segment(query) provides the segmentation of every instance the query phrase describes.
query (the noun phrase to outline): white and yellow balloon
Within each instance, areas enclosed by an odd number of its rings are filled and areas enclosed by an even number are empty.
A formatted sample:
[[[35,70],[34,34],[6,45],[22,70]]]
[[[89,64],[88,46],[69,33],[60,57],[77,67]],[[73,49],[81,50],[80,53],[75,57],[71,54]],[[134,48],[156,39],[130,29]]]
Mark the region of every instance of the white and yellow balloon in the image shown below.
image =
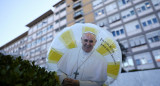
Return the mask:
[[[96,33],[97,41],[97,42],[95,46],[94,47],[97,51],[98,52],[102,55],[103,55],[106,60],[108,65],[107,66],[107,70],[106,72],[108,76],[107,75],[107,80],[105,81],[104,86],[106,86],[110,84],[116,79],[120,72],[121,68],[121,62],[122,56],[120,48],[117,42],[114,38],[110,32],[105,29],[101,28],[98,26],[93,24],[87,23],[83,24],[76,24],[70,27],[67,27],[62,30],[54,39],[51,44],[51,46],[48,51],[47,58],[47,66],[49,71],[57,71],[57,64],[58,62],[65,53],[67,50],[78,47],[80,44],[81,46],[81,38],[83,33],[89,31],[94,33],[95,35]]]

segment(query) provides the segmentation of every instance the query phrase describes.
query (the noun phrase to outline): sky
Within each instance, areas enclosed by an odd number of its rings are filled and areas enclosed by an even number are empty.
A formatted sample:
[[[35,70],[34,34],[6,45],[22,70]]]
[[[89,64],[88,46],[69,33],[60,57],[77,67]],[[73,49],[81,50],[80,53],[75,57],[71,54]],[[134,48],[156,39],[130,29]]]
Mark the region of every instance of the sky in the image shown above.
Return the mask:
[[[15,38],[27,31],[29,29],[26,25],[34,20],[49,10],[54,10],[53,5],[59,1],[61,0],[0,0],[0,47],[4,45]]]

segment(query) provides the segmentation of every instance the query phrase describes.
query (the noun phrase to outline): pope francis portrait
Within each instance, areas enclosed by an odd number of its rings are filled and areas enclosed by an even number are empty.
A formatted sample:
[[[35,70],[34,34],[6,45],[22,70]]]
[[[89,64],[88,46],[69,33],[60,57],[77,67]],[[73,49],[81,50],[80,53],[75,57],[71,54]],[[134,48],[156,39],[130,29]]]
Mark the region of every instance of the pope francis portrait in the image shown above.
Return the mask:
[[[57,64],[59,76],[60,82],[62,86],[102,86],[103,84],[107,79],[107,62],[105,58],[94,49],[94,45],[96,44],[97,40],[96,41],[96,36],[94,33],[90,32],[84,32],[81,38],[81,43],[83,44],[79,47],[68,50],[67,53],[65,53]]]

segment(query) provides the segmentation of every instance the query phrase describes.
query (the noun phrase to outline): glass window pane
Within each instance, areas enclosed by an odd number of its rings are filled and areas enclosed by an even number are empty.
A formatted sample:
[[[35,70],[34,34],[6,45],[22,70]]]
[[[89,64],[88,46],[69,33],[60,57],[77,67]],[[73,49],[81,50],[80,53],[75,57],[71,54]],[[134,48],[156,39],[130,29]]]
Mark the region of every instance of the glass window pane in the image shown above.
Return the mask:
[[[152,43],[153,41],[153,39],[152,38],[148,38],[149,43]]]
[[[120,30],[116,31],[117,36],[121,35],[120,34],[119,31]]]
[[[153,23],[157,23],[158,22],[156,18],[151,19],[153,20]]]
[[[146,22],[143,22],[142,24],[145,28],[147,26]]]
[[[117,36],[115,34],[115,31],[112,31],[113,36]]]
[[[141,65],[141,63],[140,59],[136,59],[136,63],[137,65]]]
[[[146,10],[145,6],[142,6],[141,8],[143,11]]]
[[[136,29],[139,29],[141,27],[138,25],[136,25]]]
[[[145,4],[147,8],[147,9],[151,8],[150,5],[149,1],[148,3],[147,1]]]
[[[158,36],[155,36],[153,37],[156,42],[160,40]]]
[[[135,14],[133,10],[131,11],[130,11],[133,16]]]
[[[149,20],[147,21],[148,25],[151,25],[152,24],[151,20]]]
[[[120,30],[121,34],[124,34],[124,29],[122,29]]]

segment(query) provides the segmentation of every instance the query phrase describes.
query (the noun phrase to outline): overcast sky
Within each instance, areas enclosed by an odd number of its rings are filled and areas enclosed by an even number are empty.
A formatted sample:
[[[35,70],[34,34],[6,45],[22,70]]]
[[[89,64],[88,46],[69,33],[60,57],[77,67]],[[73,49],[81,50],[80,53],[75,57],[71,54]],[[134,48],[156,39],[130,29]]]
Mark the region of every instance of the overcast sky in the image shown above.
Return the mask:
[[[60,0],[0,0],[0,47],[7,43],[13,39],[17,37],[25,32],[29,29],[26,25],[43,14],[49,10],[53,10],[53,8],[52,6]]]

